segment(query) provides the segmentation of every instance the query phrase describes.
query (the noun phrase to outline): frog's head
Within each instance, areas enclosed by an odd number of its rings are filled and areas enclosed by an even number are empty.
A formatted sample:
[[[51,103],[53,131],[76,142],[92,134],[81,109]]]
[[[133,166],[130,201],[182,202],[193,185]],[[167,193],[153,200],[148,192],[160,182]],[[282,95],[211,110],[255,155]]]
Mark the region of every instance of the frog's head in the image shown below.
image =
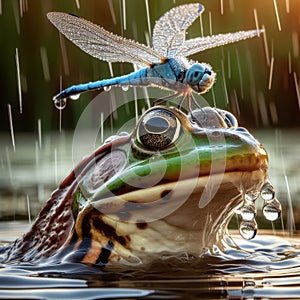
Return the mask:
[[[79,240],[84,241],[84,237],[89,236],[95,245],[94,249],[88,251],[82,261],[106,263],[107,257],[102,253],[109,254],[110,261],[123,261],[127,263],[145,263],[165,253],[186,253],[198,256],[215,245],[223,249],[228,223],[235,211],[246,205],[246,195],[256,198],[267,179],[268,157],[264,148],[246,129],[238,127],[235,117],[228,112],[208,107],[192,112],[192,117],[175,108],[153,107],[143,114],[133,132],[125,142],[113,141],[109,152],[94,165],[94,171],[90,171],[80,186],[81,197],[89,199],[88,205],[79,212],[76,224],[76,231]],[[98,183],[99,169],[110,158],[109,170],[114,170],[115,175],[110,177],[103,185]]]
[[[10,249],[10,258],[20,260],[20,257],[30,259],[52,256],[56,252],[56,257],[89,263],[103,264],[123,261],[128,264],[146,263],[158,258],[163,254],[185,253],[198,256],[215,246],[223,249],[226,243],[228,222],[236,211],[250,205],[258,195],[267,179],[268,157],[264,148],[246,129],[238,127],[235,117],[226,111],[207,107],[194,111],[188,116],[176,108],[155,106],[143,114],[132,134],[117,136],[107,142],[92,154],[81,162],[61,184],[40,214],[31,231],[15,242],[13,249]],[[247,226],[253,222],[249,220]]]

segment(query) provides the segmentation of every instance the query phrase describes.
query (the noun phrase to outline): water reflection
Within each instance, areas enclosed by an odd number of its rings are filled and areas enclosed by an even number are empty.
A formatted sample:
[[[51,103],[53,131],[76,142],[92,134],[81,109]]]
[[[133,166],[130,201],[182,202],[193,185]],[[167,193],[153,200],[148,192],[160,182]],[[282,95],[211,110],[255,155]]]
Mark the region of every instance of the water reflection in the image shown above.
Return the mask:
[[[247,299],[278,298],[285,299],[298,298],[300,290],[300,246],[300,240],[295,238],[290,239],[261,234],[252,241],[246,241],[234,234],[234,240],[241,249],[228,249],[227,253],[215,252],[213,256],[208,254],[201,258],[183,256],[179,257],[163,257],[149,266],[132,268],[128,269],[124,266],[112,267],[106,270],[98,267],[75,263],[45,264],[34,265],[26,264],[11,266],[4,266],[0,271],[0,299],[12,298],[17,299],[31,298],[40,299],[135,299],[139,298],[148,299],[222,299],[226,297],[230,299]],[[7,228],[23,230],[25,223],[1,223],[0,237]]]
[[[183,256],[179,257],[164,257],[147,268],[126,269],[118,268],[107,270],[81,264],[63,263],[59,264],[2,266],[0,270],[0,299],[10,298],[19,299],[26,297],[40,299],[110,299],[121,298],[134,299],[142,297],[150,299],[189,299],[205,298],[210,299],[217,299],[226,297],[230,299],[241,298],[245,299],[278,298],[287,299],[300,297],[300,263],[299,250],[300,240],[294,230],[299,224],[297,212],[299,193],[298,185],[300,174],[298,166],[300,158],[295,155],[299,149],[300,145],[297,131],[288,131],[259,131],[254,134],[268,150],[270,158],[270,176],[278,197],[283,205],[283,219],[274,223],[272,228],[272,222],[262,223],[262,215],[256,219],[260,230],[255,240],[249,241],[242,240],[235,230],[237,226],[233,220],[231,226],[237,248],[227,249],[225,254],[216,249],[213,256],[209,253],[201,258]],[[27,194],[29,199],[31,215],[35,216],[59,181],[65,176],[72,167],[73,162],[70,156],[72,144],[72,135],[64,134],[44,136],[42,148],[37,147],[35,137],[29,136],[23,137],[17,136],[18,143],[22,142],[22,147],[17,149],[17,153],[9,152],[10,158],[9,162],[2,161],[0,177],[1,175],[1,218],[9,221],[0,223],[0,241],[5,242],[12,241],[19,236],[29,227],[27,203]],[[16,222],[17,217],[27,221]],[[83,140],[81,152],[85,152]],[[53,147],[58,155],[54,155]],[[271,229],[264,232],[263,228]]]

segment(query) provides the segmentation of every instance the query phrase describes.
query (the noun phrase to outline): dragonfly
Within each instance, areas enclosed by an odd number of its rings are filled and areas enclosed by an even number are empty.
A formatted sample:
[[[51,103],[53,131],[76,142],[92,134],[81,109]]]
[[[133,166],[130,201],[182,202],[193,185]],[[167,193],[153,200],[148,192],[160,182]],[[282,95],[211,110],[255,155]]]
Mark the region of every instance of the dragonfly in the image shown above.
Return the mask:
[[[110,63],[117,62],[128,62],[137,66],[137,70],[125,75],[72,86],[65,89],[53,97],[54,105],[61,110],[65,107],[67,98],[77,99],[81,93],[93,90],[103,91],[108,90],[113,86],[156,86],[174,92],[166,97],[154,100],[154,105],[162,103],[181,96],[178,107],[182,107],[183,102],[187,99],[190,112],[192,103],[199,107],[193,93],[202,94],[208,91],[214,85],[216,74],[209,64],[189,61],[186,57],[208,49],[258,36],[264,31],[258,29],[254,30],[242,31],[195,38],[186,40],[186,29],[204,12],[204,6],[196,3],[177,6],[171,9],[156,21],[153,31],[152,40],[152,48],[132,40],[116,35],[93,23],[77,16],[61,12],[49,12],[47,16],[51,23],[68,39],[84,51],[92,56]]]

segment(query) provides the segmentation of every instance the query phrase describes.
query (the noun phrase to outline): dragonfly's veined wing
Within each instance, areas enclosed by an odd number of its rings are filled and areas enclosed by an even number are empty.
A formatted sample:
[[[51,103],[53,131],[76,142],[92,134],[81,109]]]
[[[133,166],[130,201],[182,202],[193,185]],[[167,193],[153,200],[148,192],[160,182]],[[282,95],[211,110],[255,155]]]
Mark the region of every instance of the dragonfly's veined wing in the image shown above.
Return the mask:
[[[263,32],[263,30],[251,30],[247,31],[241,31],[232,33],[222,34],[204,37],[200,37],[188,40],[185,41],[178,50],[175,55],[178,57],[180,56],[184,57],[212,48],[239,41],[257,36]]]
[[[152,41],[153,45],[153,49],[163,56],[168,57],[172,56],[185,40],[186,30],[194,21],[204,10],[204,8],[201,4],[193,3],[195,4],[190,4],[178,6],[172,9],[166,13],[156,22],[154,27]]]
[[[47,14],[48,18],[59,31],[81,49],[96,58],[109,62],[128,62],[143,67],[151,65],[151,63],[156,62],[161,60],[161,55],[147,46],[114,34],[93,23],[73,15],[60,12],[51,12]]]

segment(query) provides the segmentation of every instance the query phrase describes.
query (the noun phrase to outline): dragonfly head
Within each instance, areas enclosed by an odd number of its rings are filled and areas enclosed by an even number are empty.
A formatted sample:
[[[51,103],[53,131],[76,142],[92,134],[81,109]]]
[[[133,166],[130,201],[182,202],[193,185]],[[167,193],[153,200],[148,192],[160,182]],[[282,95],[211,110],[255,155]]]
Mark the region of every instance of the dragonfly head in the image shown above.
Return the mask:
[[[198,93],[205,93],[213,84],[215,80],[215,75],[217,75],[213,72],[208,64],[205,64],[195,63],[187,70],[186,75],[186,80],[187,84],[189,84],[192,89]]]

